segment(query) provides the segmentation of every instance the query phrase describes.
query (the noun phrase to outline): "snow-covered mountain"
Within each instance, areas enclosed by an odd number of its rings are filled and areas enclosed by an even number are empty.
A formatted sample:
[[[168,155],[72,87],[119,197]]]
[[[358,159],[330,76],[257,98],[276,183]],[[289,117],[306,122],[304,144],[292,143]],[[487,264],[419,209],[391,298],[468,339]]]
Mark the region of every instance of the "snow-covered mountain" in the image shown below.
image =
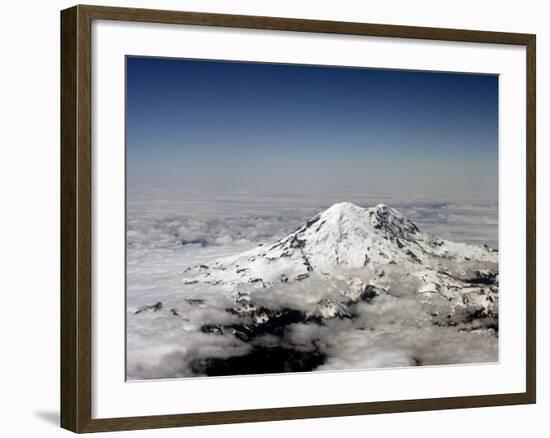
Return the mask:
[[[263,244],[252,250],[215,261],[208,266],[204,265],[189,269],[186,274],[197,274],[194,279],[214,284],[230,284],[256,283],[263,286],[277,282],[285,283],[304,280],[313,272],[326,277],[333,277],[346,270],[364,268],[378,268],[388,265],[412,265],[415,271],[452,262],[497,262],[498,252],[492,248],[448,241],[421,232],[413,222],[404,217],[397,211],[382,204],[372,208],[362,208],[351,203],[346,202],[336,204],[311,219],[291,234],[270,245]]]
[[[254,294],[264,290],[319,279],[344,281],[347,286],[341,290],[342,300],[336,303],[334,299],[324,300],[316,313],[325,316],[341,316],[347,313],[342,304],[347,299],[353,302],[384,293],[392,293],[391,284],[395,282],[395,276],[410,277],[416,284],[415,291],[418,301],[424,304],[436,323],[451,324],[457,321],[466,322],[481,318],[496,318],[498,314],[498,252],[491,247],[452,242],[421,232],[417,226],[394,209],[382,204],[367,209],[347,202],[334,205],[312,218],[291,234],[271,244],[263,244],[249,251],[185,270],[184,284],[202,283],[221,286],[233,293],[236,300],[254,301]]]

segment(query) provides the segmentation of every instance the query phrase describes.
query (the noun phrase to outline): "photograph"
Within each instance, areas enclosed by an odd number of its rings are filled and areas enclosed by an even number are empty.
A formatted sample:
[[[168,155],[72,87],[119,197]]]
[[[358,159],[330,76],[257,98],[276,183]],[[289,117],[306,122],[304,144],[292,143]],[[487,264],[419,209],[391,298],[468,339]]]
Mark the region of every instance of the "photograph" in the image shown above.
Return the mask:
[[[342,372],[428,366],[463,366],[499,362],[499,75],[493,74],[384,69],[369,67],[125,56],[126,288],[126,381],[308,372]]]

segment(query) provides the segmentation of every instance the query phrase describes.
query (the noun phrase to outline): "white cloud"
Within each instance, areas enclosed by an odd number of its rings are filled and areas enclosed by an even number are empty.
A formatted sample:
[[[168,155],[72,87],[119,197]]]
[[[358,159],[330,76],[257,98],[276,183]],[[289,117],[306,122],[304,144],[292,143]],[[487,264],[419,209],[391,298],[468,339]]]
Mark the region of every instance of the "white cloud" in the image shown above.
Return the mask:
[[[262,197],[246,195],[220,196],[209,201],[207,196],[176,196],[172,198],[149,194],[148,197],[134,197],[129,200],[127,224],[127,325],[127,377],[135,379],[191,376],[193,364],[207,358],[223,358],[248,354],[253,346],[226,332],[221,334],[203,333],[199,329],[205,324],[229,325],[244,322],[225,310],[234,304],[225,290],[211,285],[186,285],[181,281],[186,267],[201,264],[254,247],[263,242],[270,242],[291,232],[306,220],[343,197]],[[460,331],[473,326],[441,327],[434,325],[428,309],[415,298],[418,282],[395,266],[387,268],[385,275],[387,294],[377,298],[370,304],[363,303],[355,306],[355,319],[330,319],[323,324],[297,323],[290,326],[284,339],[267,334],[255,339],[254,344],[270,347],[281,345],[305,351],[322,351],[328,356],[321,369],[366,368],[494,361],[498,355],[498,338],[489,331]],[[497,234],[497,211],[495,202],[433,202],[385,197],[370,197],[357,193],[345,199],[366,207],[383,202],[399,209],[423,230],[452,239],[494,244]],[[326,281],[312,275],[309,280],[286,288],[265,289],[254,297],[258,304],[273,309],[289,308],[307,312],[321,300],[328,298],[345,303],[347,283],[339,280]],[[446,267],[451,274],[459,276],[481,266],[473,264],[453,265],[450,261]],[[163,302],[162,311],[133,314],[138,306]],[[367,281],[372,272],[365,271],[357,274]],[[202,305],[187,300],[206,300]]]

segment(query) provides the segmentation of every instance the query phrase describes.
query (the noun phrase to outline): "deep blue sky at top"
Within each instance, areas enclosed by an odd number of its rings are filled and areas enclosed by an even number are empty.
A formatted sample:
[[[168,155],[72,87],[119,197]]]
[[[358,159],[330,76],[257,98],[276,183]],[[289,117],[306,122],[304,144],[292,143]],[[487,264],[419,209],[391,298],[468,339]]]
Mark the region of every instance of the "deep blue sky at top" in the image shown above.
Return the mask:
[[[189,187],[250,187],[273,191],[327,190],[340,187],[352,187],[356,190],[439,191],[459,192],[484,191],[496,194],[498,182],[498,76],[485,75],[403,71],[373,69],[129,57],[127,63],[127,172],[129,184],[173,184]]]

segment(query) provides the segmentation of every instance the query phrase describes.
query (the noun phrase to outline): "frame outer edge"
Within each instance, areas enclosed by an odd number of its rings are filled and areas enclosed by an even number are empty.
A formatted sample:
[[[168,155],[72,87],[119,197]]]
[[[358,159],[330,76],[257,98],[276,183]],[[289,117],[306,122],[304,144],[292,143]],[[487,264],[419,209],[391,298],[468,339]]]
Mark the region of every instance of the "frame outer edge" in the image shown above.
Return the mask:
[[[61,12],[61,296],[61,426],[76,433],[253,422],[448,409],[527,404],[536,403],[536,253],[536,148],[536,63],[536,35],[434,28],[248,16],[77,5]],[[92,198],[91,75],[91,24],[93,19],[152,22],[245,28],[362,35],[521,45],[526,46],[527,97],[527,239],[526,392],[522,393],[348,404],[182,414],[138,417],[92,419],[92,223],[91,210]]]
[[[340,34],[398,38],[407,38],[433,40],[442,40],[500,44],[525,45],[529,42],[532,35],[523,33],[517,33],[473,30],[469,29],[456,29],[388,24],[378,24],[344,21],[334,21],[280,17],[197,12],[123,7],[114,7],[90,5],[78,5],[97,19],[138,22],[181,24],[205,26],[252,29],[293,31],[298,32]]]
[[[78,381],[78,402],[77,406],[78,432],[83,432],[91,421],[92,415],[92,380],[93,376],[92,361],[92,223],[92,150],[91,75],[91,18],[84,7],[78,6],[77,13],[77,98],[77,204],[77,280],[77,336],[78,342],[77,359]]]
[[[76,432],[83,432],[91,421],[92,405],[92,341],[91,334],[92,324],[91,257],[92,253],[91,240],[91,82],[91,20],[80,5],[61,11],[61,203],[61,427]]]
[[[527,258],[526,275],[527,279],[526,286],[527,301],[526,312],[526,390],[530,403],[536,403],[536,374],[537,370],[536,337],[536,35],[531,35],[526,45],[526,76],[527,82],[526,101],[526,141],[527,165],[526,222],[527,229],[526,244],[526,254]]]
[[[60,419],[61,427],[73,431],[77,430],[78,380],[76,351],[78,347],[77,338],[77,296],[76,281],[77,277],[76,266],[77,251],[76,180],[76,137],[77,121],[76,106],[77,102],[76,93],[77,87],[76,72],[77,46],[77,6],[62,11],[60,32],[61,44],[60,85],[61,97],[60,103],[61,161],[61,198],[60,227],[61,243],[60,247],[61,265],[61,306],[60,377],[61,386],[60,409]]]

